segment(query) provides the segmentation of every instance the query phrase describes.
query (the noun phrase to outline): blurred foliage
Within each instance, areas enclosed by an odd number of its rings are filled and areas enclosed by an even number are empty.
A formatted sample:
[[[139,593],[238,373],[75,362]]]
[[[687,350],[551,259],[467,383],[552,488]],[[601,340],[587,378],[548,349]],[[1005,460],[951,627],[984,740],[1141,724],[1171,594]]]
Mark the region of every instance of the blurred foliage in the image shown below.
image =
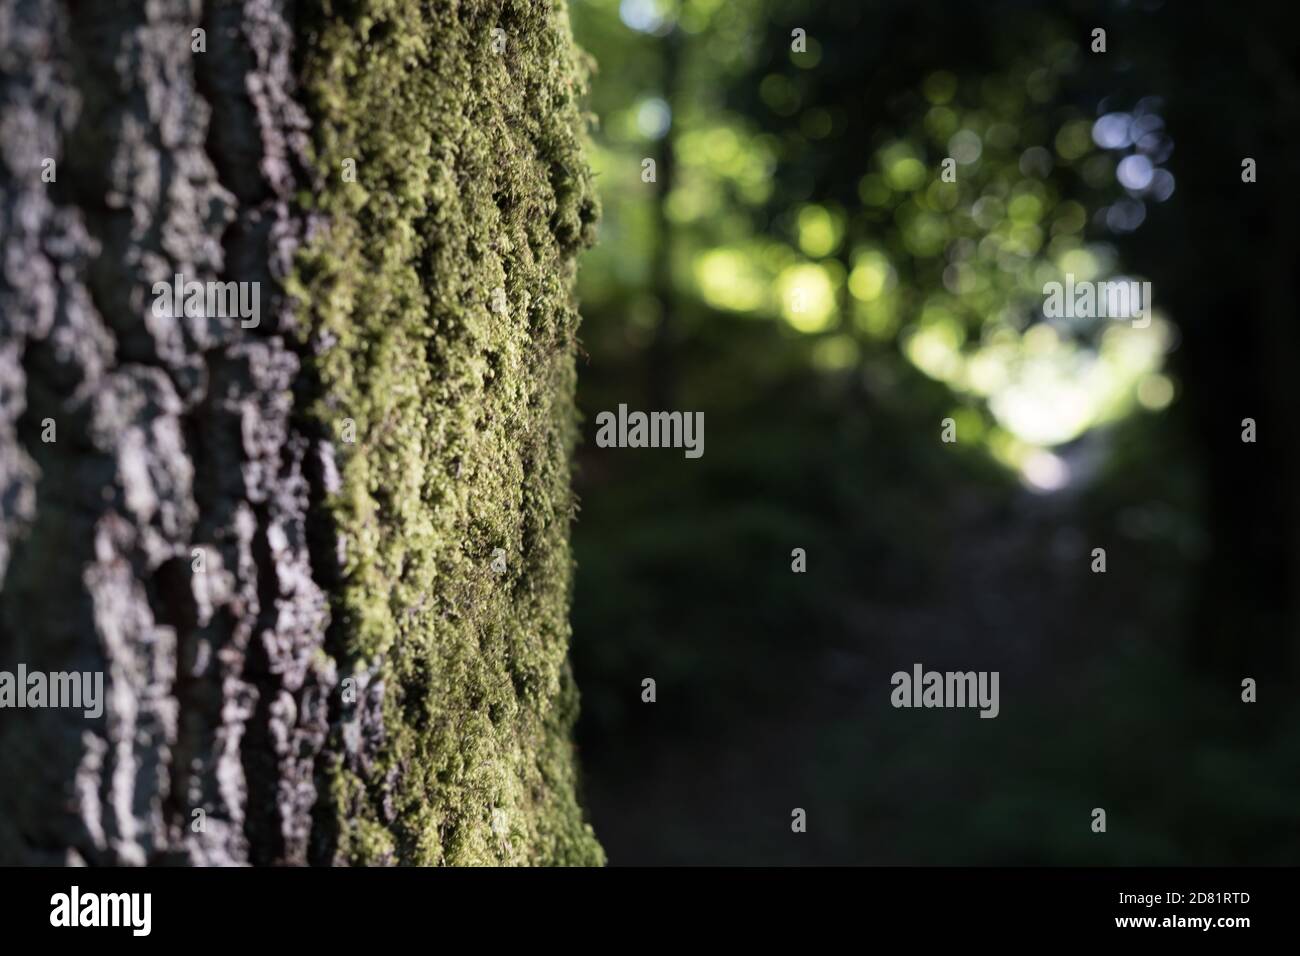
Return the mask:
[[[612,356],[647,345],[668,313],[678,342],[690,337],[716,310],[781,322],[817,339],[802,359],[827,372],[859,366],[862,356],[897,349],[926,375],[948,384],[967,413],[957,421],[1006,465],[1023,468],[1040,451],[1131,412],[1136,404],[1159,410],[1173,400],[1174,384],[1159,372],[1173,332],[1162,316],[1148,330],[1100,319],[1041,321],[1043,285],[1069,275],[1100,282],[1125,276],[1110,236],[1138,228],[1148,203],[1170,198],[1174,179],[1157,165],[1173,151],[1153,97],[1095,118],[1080,108],[1070,86],[1085,54],[1054,20],[1023,28],[1014,57],[990,75],[960,78],[950,70],[917,69],[910,88],[895,90],[866,137],[844,95],[860,67],[851,46],[823,47],[811,25],[806,52],[793,52],[787,23],[814,24],[823,13],[801,4],[592,2],[577,7],[579,30],[602,64],[593,105],[602,123],[596,158],[606,207],[600,247],[588,257],[580,291],[590,313],[622,312],[627,318],[615,328],[588,330],[592,348]],[[672,166],[670,187],[641,179],[646,159]],[[1114,175],[1121,156],[1137,161],[1125,189]],[[830,35],[863,29],[870,21],[860,14]],[[941,162],[954,160],[955,183],[940,177]],[[661,253],[668,261],[662,276],[653,265]]]
[[[1200,473],[1176,416],[1182,385],[1165,361],[1181,340],[1176,316],[1157,309],[1147,329],[1108,319],[1044,319],[1045,282],[1145,278],[1125,261],[1147,222],[1179,199],[1161,98],[1139,87],[1124,56],[1088,53],[1090,20],[1045,4],[779,0],[575,0],[574,33],[594,61],[595,164],[603,211],[598,245],[585,254],[579,282],[587,363],[580,369],[579,404],[588,418],[618,405],[705,411],[705,456],[694,462],[661,450],[580,450],[574,657],[584,701],[580,735],[594,821],[613,862],[1187,862],[1279,860],[1300,846],[1295,820],[1279,797],[1296,780],[1276,762],[1298,737],[1252,738],[1195,679],[1153,663],[1175,660],[1188,619],[1188,572],[1207,552]],[[1021,703],[995,722],[964,713],[899,714],[879,705],[896,664],[946,660],[963,667],[1001,667]],[[1249,770],[1255,808],[1285,848],[1265,852],[1236,825],[1195,822],[1220,813]],[[1088,841],[1089,793],[1117,788],[1125,836],[1104,848]],[[1145,572],[1080,578],[1096,541],[1106,542],[1112,563]],[[813,804],[820,823],[801,844],[788,841],[788,808]],[[659,704],[642,705],[638,692],[643,676],[658,681]],[[791,548],[807,549],[809,573],[791,574]],[[939,442],[943,418],[956,420],[958,444]],[[1187,806],[1170,815],[1175,787],[1187,788]]]

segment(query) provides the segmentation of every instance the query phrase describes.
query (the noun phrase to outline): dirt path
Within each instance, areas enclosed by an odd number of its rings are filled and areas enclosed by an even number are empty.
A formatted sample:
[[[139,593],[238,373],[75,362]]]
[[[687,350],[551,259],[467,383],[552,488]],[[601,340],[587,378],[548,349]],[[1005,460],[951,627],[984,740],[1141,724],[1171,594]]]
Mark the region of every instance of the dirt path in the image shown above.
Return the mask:
[[[949,545],[941,556],[933,595],[924,601],[886,606],[843,594],[839,639],[809,657],[796,652],[774,665],[770,707],[721,727],[697,726],[693,738],[627,756],[620,775],[608,775],[590,790],[593,817],[613,863],[945,863],[945,845],[969,841],[978,821],[961,818],[995,801],[1004,773],[989,745],[1001,735],[1034,739],[1022,704],[1056,696],[1064,707],[1072,696],[1071,679],[1088,655],[1090,547],[1074,516],[1074,496],[1039,497],[1026,491],[1004,508],[973,493],[956,503]],[[973,710],[896,710],[889,705],[890,674],[919,662],[928,669],[999,670],[1002,715],[982,721]],[[808,810],[809,832],[792,835],[788,821],[795,806]],[[946,817],[925,820],[925,806]]]

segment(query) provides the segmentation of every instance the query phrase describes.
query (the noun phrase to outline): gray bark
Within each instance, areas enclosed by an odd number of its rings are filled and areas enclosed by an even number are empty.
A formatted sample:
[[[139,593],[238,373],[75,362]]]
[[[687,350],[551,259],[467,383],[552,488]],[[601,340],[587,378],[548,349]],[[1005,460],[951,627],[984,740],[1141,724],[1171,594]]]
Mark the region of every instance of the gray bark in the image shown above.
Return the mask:
[[[104,671],[108,700],[99,720],[68,709],[0,710],[0,860],[7,863],[306,862],[316,793],[315,764],[328,732],[327,696],[335,681],[333,664],[321,653],[327,606],[308,546],[307,517],[331,454],[296,422],[294,393],[302,355],[279,284],[308,225],[292,211],[291,197],[301,185],[305,119],[294,97],[287,5],[283,0],[104,2],[0,0],[0,618],[0,670]],[[178,273],[199,280],[259,281],[262,322],[248,330],[226,319],[154,317],[150,288]],[[191,54],[191,29],[206,29],[207,54]],[[42,160],[56,160],[56,182],[42,182]],[[206,572],[192,573],[195,549],[203,549]],[[56,423],[56,441],[41,440],[47,419]],[[206,807],[202,829],[192,812]]]

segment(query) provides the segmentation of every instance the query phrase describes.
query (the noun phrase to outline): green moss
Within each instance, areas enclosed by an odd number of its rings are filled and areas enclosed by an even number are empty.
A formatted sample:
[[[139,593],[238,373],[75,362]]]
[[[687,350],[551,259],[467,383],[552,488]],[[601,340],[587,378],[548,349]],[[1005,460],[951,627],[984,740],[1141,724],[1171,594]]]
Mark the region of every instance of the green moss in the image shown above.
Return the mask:
[[[309,13],[303,91],[312,119],[316,167],[324,185],[312,202],[326,225],[301,256],[294,287],[308,308],[314,338],[333,343],[315,359],[322,392],[313,414],[335,435],[343,486],[328,504],[346,545],[345,581],[333,607],[343,672],[375,666],[384,684],[384,741],[366,780],[339,768],[332,789],[341,816],[338,854],[354,862],[597,864],[604,857],[578,805],[571,733],[577,698],[568,669],[571,491],[577,313],[572,293],[576,254],[592,237],[596,200],[582,151],[585,75],[569,34],[565,7],[544,2],[417,2],[413,0],[323,1]],[[345,418],[356,421],[356,444],[340,441]],[[343,181],[344,160],[355,159],[356,183]],[[490,568],[497,548],[505,550],[506,573]],[[492,49],[495,28],[505,30],[505,52]],[[505,293],[505,311],[493,310],[496,288]]]

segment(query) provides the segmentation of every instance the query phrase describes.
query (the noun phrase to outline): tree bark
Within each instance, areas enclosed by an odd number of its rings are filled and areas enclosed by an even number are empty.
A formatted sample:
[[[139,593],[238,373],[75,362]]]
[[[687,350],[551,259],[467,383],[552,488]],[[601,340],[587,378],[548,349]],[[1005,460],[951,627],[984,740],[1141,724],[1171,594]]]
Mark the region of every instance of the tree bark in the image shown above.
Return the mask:
[[[124,864],[600,863],[603,855],[579,809],[571,734],[577,698],[567,664],[575,339],[574,257],[591,238],[596,204],[582,153],[584,72],[569,37],[565,7],[541,0],[476,2],[231,0],[0,0],[0,671],[102,672],[103,715],[66,708],[0,709],[0,862]],[[259,322],[202,307],[174,318],[158,313],[156,285],[184,281],[256,283]]]
[[[1288,167],[1300,114],[1300,89],[1295,76],[1294,41],[1280,10],[1245,19],[1218,10],[1183,27],[1182,40],[1150,63],[1157,76],[1180,78],[1163,111],[1177,147],[1170,166],[1179,178],[1172,207],[1143,228],[1143,255],[1134,260],[1150,267],[1157,301],[1167,308],[1181,331],[1181,343],[1170,360],[1187,393],[1181,408],[1199,455],[1208,550],[1194,586],[1195,608],[1187,658],[1203,674],[1280,682],[1300,677],[1300,509],[1295,492],[1300,483],[1300,425],[1293,367],[1300,345],[1295,319],[1297,301],[1295,219],[1300,212],[1300,196]],[[1249,156],[1259,164],[1256,182],[1242,181],[1242,161]],[[1255,441],[1243,441],[1245,419],[1255,421]],[[1158,48],[1164,27],[1152,21],[1152,48]]]

